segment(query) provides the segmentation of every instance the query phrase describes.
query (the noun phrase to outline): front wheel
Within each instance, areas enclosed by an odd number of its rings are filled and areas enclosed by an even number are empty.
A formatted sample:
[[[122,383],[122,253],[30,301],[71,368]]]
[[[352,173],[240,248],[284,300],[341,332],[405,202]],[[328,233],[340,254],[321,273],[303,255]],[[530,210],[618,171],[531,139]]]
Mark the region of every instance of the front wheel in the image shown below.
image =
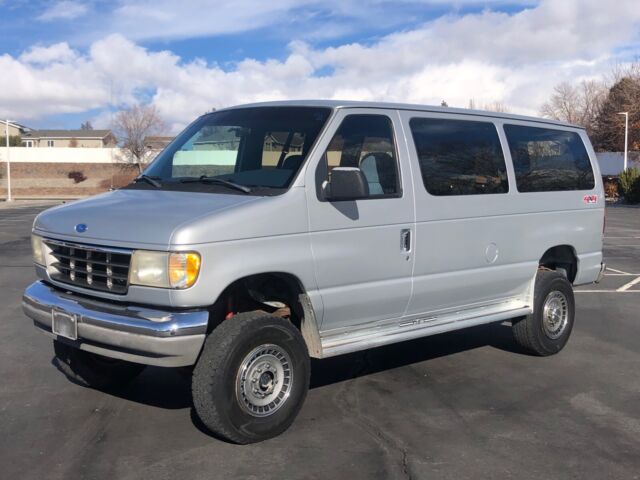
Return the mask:
[[[536,278],[534,292],[534,312],[527,316],[513,321],[513,331],[516,342],[531,353],[542,356],[548,356],[559,352],[566,344],[569,338],[574,324],[575,308],[574,296],[572,286],[566,277],[559,272],[547,270],[539,270]]]
[[[289,321],[261,312],[240,313],[221,324],[208,336],[192,376],[192,392],[195,410],[204,425],[215,434],[238,444],[254,443],[273,437],[285,431],[295,419],[307,394],[310,374],[310,362],[305,343],[299,331]]]

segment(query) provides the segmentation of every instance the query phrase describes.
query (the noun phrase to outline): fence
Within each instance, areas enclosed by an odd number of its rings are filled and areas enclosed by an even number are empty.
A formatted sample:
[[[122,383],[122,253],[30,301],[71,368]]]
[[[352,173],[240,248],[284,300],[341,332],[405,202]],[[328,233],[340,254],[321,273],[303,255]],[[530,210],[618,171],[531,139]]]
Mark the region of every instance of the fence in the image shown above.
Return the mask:
[[[125,185],[138,173],[137,166],[127,162],[125,154],[119,148],[33,148],[15,147],[10,149],[12,198],[21,199],[44,199],[48,198],[65,199],[78,198],[99,193]],[[7,198],[7,176],[6,147],[0,149],[0,198]]]
[[[618,176],[624,167],[624,152],[600,152],[596,154],[601,173],[604,176]],[[640,152],[628,152],[628,168],[635,167],[640,169]]]

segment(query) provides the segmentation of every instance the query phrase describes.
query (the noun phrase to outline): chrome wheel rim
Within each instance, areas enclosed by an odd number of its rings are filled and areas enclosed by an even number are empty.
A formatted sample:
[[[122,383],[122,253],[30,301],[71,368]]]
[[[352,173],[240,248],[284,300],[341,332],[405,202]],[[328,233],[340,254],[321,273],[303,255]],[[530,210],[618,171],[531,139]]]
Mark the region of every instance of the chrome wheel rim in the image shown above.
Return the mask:
[[[569,315],[569,310],[567,298],[561,291],[552,291],[547,296],[543,305],[542,322],[544,332],[547,337],[554,340],[560,337],[564,331],[568,323]]]
[[[279,345],[267,344],[258,347],[252,351],[243,359],[238,372],[236,383],[236,392],[239,403],[244,410],[252,416],[265,417],[273,414],[283,406],[290,395],[293,379],[293,372],[288,354]]]

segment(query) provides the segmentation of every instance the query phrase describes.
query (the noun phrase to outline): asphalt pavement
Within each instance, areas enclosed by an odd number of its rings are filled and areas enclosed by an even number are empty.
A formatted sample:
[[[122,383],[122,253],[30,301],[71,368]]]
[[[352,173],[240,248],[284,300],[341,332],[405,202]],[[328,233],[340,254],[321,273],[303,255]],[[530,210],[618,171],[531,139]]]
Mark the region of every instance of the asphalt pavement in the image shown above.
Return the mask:
[[[640,254],[640,209],[620,207],[608,208],[605,256],[610,268],[602,284],[580,287],[576,293],[577,315],[573,334],[566,348],[556,356],[541,359],[521,353],[512,340],[509,326],[499,324],[474,328],[312,363],[312,388],[295,424],[280,437],[255,445],[235,446],[209,436],[192,412],[189,379],[172,369],[148,368],[128,389],[118,393],[108,393],[77,386],[56,369],[50,339],[35,330],[20,308],[21,291],[36,278],[31,263],[29,233],[34,216],[45,207],[28,203],[0,208],[0,448],[0,479],[238,479],[462,479],[467,478],[568,479],[640,478]]]

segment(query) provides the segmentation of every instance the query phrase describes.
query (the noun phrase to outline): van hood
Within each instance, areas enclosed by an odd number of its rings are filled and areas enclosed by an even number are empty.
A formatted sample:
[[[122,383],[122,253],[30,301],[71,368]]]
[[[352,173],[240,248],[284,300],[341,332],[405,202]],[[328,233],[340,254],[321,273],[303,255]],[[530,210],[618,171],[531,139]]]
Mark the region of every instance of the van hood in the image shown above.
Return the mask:
[[[66,240],[103,244],[107,242],[110,246],[133,247],[144,245],[169,247],[173,233],[183,224],[200,217],[231,209],[250,202],[259,201],[262,197],[226,194],[166,191],[144,190],[135,190],[117,190],[86,199],[54,207],[39,214],[34,223],[34,231],[45,236],[49,235]],[[87,227],[83,233],[77,232],[83,228],[75,228],[81,224]]]

